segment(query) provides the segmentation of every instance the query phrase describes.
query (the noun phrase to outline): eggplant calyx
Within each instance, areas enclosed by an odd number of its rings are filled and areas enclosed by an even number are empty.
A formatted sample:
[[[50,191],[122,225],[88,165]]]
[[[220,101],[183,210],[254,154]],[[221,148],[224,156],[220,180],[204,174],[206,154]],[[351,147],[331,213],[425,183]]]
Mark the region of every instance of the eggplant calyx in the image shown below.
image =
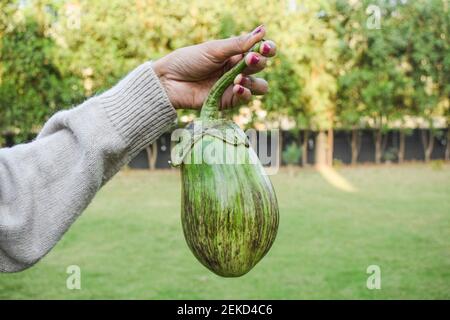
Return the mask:
[[[207,121],[197,120],[188,125],[179,137],[179,141],[172,151],[171,161],[171,165],[175,167],[180,166],[189,152],[191,151],[196,144],[201,142],[204,137],[208,136],[213,137],[233,146],[243,145],[247,148],[249,148],[250,144],[247,136],[233,121],[224,119],[217,119],[219,120]]]

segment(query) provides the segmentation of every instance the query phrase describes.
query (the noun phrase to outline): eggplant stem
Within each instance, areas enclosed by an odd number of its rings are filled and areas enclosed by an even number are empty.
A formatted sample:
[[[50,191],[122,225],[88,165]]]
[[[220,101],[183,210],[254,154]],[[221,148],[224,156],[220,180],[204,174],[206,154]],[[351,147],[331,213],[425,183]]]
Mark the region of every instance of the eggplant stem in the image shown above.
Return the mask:
[[[222,76],[213,86],[210,91],[202,107],[200,115],[200,119],[206,120],[209,119],[217,119],[219,116],[219,110],[220,106],[221,98],[226,89],[233,83],[236,76],[241,73],[246,67],[245,58],[244,58],[235,65],[235,66],[225,73]],[[259,52],[262,41],[256,43],[249,52]]]

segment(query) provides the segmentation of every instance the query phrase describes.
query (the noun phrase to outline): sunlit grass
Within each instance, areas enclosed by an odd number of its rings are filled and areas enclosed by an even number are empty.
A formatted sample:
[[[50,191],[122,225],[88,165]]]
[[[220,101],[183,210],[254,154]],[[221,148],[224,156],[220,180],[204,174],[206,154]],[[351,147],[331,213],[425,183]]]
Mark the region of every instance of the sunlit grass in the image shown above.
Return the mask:
[[[272,177],[280,203],[281,221],[278,237],[271,251],[249,274],[237,279],[225,279],[214,275],[197,262],[185,244],[180,223],[180,187],[177,171],[123,171],[104,187],[84,214],[73,226],[53,251],[33,268],[21,273],[0,275],[0,298],[51,298],[74,299],[80,298],[205,299],[271,299],[360,298],[364,299],[385,298],[450,298],[450,167],[445,165],[441,171],[423,165],[379,166],[340,169],[339,173],[358,190],[353,193],[344,192],[330,185],[313,169],[297,171],[294,176],[283,171]],[[66,290],[66,267],[73,264],[80,266],[82,271],[82,290]],[[382,274],[382,290],[366,289],[367,267],[372,264],[380,265]]]

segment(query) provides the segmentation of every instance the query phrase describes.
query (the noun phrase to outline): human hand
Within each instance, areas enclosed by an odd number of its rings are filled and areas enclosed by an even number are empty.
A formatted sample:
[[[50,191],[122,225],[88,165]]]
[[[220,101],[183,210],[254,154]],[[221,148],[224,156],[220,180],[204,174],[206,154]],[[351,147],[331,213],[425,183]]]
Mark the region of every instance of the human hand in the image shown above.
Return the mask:
[[[214,83],[227,71],[240,61],[253,45],[262,40],[265,34],[265,27],[261,25],[250,33],[240,36],[227,39],[209,41],[201,44],[178,49],[158,60],[153,63],[153,68],[165,89],[173,106],[179,108],[200,109]],[[267,62],[267,57],[275,56],[276,50],[275,42],[265,40],[260,47],[259,53],[253,52],[245,55],[246,69],[234,79],[234,84],[228,88],[222,96],[221,109],[232,107],[251,99],[252,94],[259,95],[265,94],[268,90],[268,83],[263,79],[249,76],[264,69]]]

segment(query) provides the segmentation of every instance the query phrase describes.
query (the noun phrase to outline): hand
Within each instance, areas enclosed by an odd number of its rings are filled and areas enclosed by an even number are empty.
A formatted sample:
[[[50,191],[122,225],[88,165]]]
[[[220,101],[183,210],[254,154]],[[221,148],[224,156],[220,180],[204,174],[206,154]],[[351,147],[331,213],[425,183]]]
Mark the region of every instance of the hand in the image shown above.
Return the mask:
[[[266,29],[261,25],[252,32],[244,35],[227,39],[210,41],[201,44],[178,49],[153,63],[153,67],[168,95],[171,102],[175,108],[187,108],[200,109],[214,83],[228,70],[243,58],[245,53],[249,51],[255,43],[263,39]],[[249,76],[262,70],[266,66],[267,58],[275,55],[276,47],[273,41],[264,41],[260,47],[260,53],[253,52],[246,55],[245,60],[247,68],[235,78],[234,85],[229,87],[223,95],[221,103],[222,109],[231,107],[251,99],[252,94],[259,95],[265,94],[268,90],[268,85],[265,79]]]

